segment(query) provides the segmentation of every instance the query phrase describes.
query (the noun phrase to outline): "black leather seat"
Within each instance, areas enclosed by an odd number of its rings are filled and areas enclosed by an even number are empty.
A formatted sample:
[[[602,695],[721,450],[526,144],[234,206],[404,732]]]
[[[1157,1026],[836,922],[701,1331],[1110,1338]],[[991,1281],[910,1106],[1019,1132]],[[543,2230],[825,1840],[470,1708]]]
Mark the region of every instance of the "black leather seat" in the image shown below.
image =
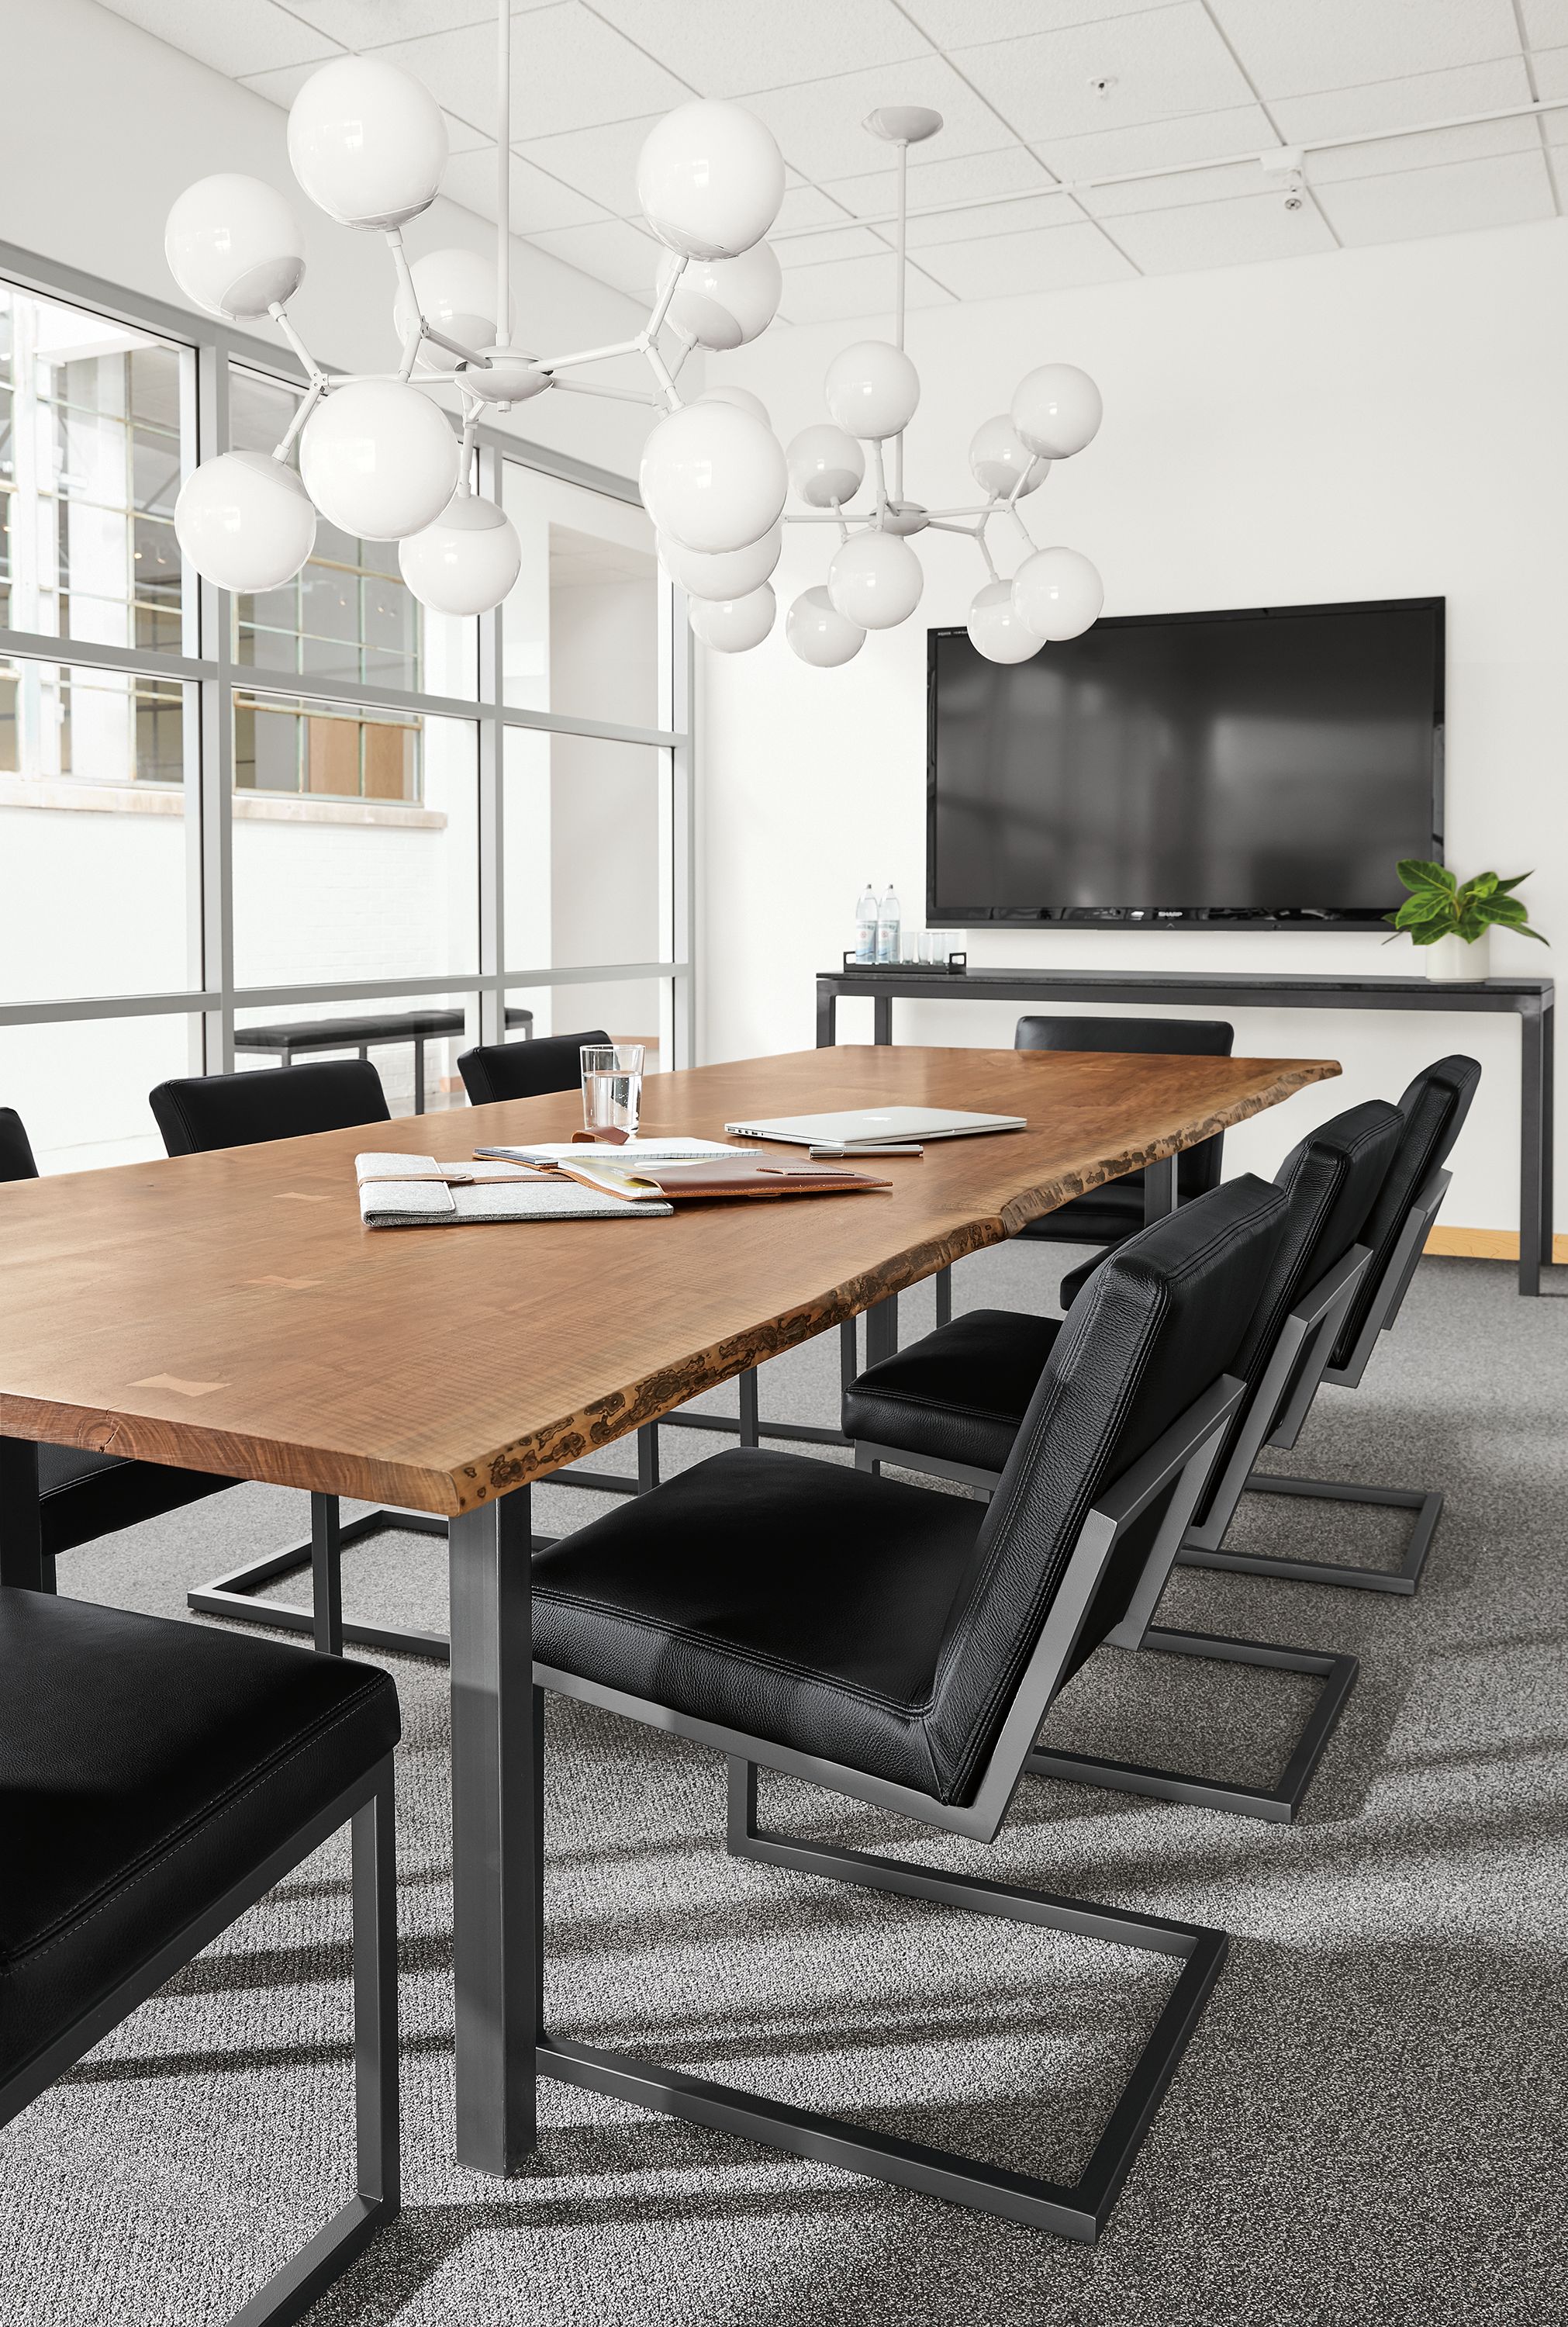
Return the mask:
[[[168,1080],[150,1092],[149,1104],[169,1155],[186,1155],[387,1121],[391,1119],[378,1073],[371,1063],[358,1060],[337,1060],[271,1069]]]
[[[602,1030],[593,1029],[576,1033],[473,1047],[459,1056],[457,1062],[470,1103],[476,1106],[574,1090],[581,1087],[581,1048],[584,1045],[606,1045],[611,1038]]]
[[[359,2195],[325,2234],[312,2287],[330,2283],[397,2207],[396,1938],[390,1758],[401,1729],[396,1688],[383,1672],[281,1647],[30,1591],[0,1588],[0,1814],[5,1842],[5,1881],[0,1888],[0,2121],[14,2115],[340,1824],[354,1818],[356,1882],[356,1987],[373,2011],[357,2025],[357,2061],[383,2082],[361,2119]],[[257,2319],[298,2317],[297,2288],[276,2282],[279,2298],[245,2314]]]
[[[1224,1937],[940,1868],[776,1833],[759,1822],[757,1770],[772,1768],[941,1830],[991,1841],[1001,1825],[1051,1696],[1100,1640],[1145,1627],[1237,1386],[1223,1378],[1281,1234],[1285,1204],[1280,1192],[1243,1177],[1140,1232],[1108,1260],[1059,1334],[989,1507],[885,1481],[804,1457],[740,1449],[697,1467],[535,1557],[536,1683],[695,1740],[730,1757],[730,1851],[861,1885],[1186,1957],[1177,1986],[1078,2183],[1068,2186],[937,2149],[540,2032],[539,2070],[783,2149],[1089,2239],[1103,2223],[1219,1963]]]
[[[1451,1054],[1434,1062],[1412,1080],[1397,1102],[1403,1127],[1397,1151],[1365,1228],[1364,1241],[1372,1248],[1372,1260],[1349,1311],[1330,1362],[1331,1374],[1349,1367],[1379,1294],[1412,1207],[1433,1174],[1445,1164],[1471,1107],[1482,1072],[1478,1061],[1462,1054]],[[1384,1331],[1395,1321],[1391,1313],[1384,1321]]]
[[[1166,1018],[1024,1015],[1016,1023],[1014,1048],[1022,1051],[1078,1051],[1228,1057],[1233,1051],[1234,1028],[1227,1022]],[[1050,1213],[1026,1224],[1020,1233],[1033,1240],[1114,1245],[1143,1227],[1144,1220],[1144,1174],[1140,1169],[1070,1200]],[[1220,1184],[1223,1134],[1181,1152],[1177,1162],[1177,1201],[1184,1203]]]
[[[51,1586],[57,1555],[195,1501],[238,1483],[228,1477],[128,1460],[84,1450],[40,1444],[37,1451],[44,1584]],[[14,1108],[0,1108],[0,1182],[37,1178],[36,1161],[23,1122]]]

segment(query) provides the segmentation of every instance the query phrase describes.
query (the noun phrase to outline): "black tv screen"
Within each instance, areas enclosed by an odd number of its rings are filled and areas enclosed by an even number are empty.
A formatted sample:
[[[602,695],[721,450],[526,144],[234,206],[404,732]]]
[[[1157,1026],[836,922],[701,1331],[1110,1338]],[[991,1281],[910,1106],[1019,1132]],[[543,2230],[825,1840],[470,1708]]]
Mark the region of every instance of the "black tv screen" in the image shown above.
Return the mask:
[[[1083,636],[1008,667],[982,659],[963,629],[929,633],[927,920],[933,926],[1005,920],[1125,927],[1129,923],[1372,924],[1400,902],[1399,858],[1442,858],[1443,600],[1429,600],[1103,620]]]

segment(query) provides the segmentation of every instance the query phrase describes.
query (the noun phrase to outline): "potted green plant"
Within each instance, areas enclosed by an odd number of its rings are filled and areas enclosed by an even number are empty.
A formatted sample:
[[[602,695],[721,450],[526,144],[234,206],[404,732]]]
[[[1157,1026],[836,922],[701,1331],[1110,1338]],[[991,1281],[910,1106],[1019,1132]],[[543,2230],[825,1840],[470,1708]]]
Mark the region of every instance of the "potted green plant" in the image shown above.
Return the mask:
[[[1531,876],[1528,873],[1506,879],[1489,870],[1460,883],[1451,870],[1430,861],[1410,859],[1398,862],[1397,875],[1409,893],[1396,911],[1383,917],[1423,950],[1423,974],[1434,980],[1463,982],[1484,980],[1490,974],[1489,931],[1496,925],[1545,943],[1548,942],[1527,924],[1526,905],[1511,893]]]

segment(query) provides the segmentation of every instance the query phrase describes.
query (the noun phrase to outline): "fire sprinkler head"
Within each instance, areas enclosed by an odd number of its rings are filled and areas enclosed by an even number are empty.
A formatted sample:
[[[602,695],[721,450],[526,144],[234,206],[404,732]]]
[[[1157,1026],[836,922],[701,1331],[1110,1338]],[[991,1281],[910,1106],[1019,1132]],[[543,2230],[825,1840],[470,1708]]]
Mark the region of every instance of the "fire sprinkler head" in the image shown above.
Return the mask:
[[[923,142],[937,134],[943,126],[943,116],[929,108],[910,106],[888,106],[876,108],[865,118],[863,126],[874,136],[887,142],[910,145]]]

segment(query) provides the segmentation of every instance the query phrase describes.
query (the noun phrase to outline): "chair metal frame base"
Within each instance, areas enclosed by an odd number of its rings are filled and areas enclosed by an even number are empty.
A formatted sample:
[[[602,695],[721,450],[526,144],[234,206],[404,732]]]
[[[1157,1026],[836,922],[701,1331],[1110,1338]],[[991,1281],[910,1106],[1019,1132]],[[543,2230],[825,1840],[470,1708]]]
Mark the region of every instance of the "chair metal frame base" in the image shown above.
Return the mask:
[[[1138,1649],[1291,1672],[1320,1679],[1324,1684],[1279,1779],[1272,1785],[1218,1780],[1036,1745],[1025,1762],[1026,1773],[1076,1784],[1113,1790],[1284,1824],[1293,1822],[1355,1686],[1359,1668],[1356,1657],[1152,1627],[1143,1634]]]
[[[345,1823],[351,1821],[356,2194],[233,2315],[229,2327],[292,2327],[354,2261],[400,2208],[396,1848],[393,1764],[389,1755],[302,1827],[214,1903],[191,1919],[148,1960],[0,2087],[0,2125],[18,2114]]]
[[[1245,1491],[1334,1502],[1349,1502],[1416,1512],[1417,1518],[1399,1567],[1391,1570],[1321,1560],[1294,1559],[1274,1555],[1246,1555],[1218,1551],[1182,1552],[1180,1564],[1308,1583],[1371,1590],[1401,1596],[1414,1595],[1445,1502],[1442,1491],[1386,1488],[1255,1472],[1246,1480]]]
[[[730,1757],[727,1846],[731,1855],[970,1912],[989,1915],[1174,1958],[1183,1967],[1077,2182],[1065,2185],[625,2055],[540,2033],[537,2054],[540,2073],[741,2138],[1078,2241],[1093,2243],[1108,2219],[1225,1961],[1229,1941],[1223,1932],[837,1846],[805,1841],[761,1827],[757,1821],[757,1763]]]

